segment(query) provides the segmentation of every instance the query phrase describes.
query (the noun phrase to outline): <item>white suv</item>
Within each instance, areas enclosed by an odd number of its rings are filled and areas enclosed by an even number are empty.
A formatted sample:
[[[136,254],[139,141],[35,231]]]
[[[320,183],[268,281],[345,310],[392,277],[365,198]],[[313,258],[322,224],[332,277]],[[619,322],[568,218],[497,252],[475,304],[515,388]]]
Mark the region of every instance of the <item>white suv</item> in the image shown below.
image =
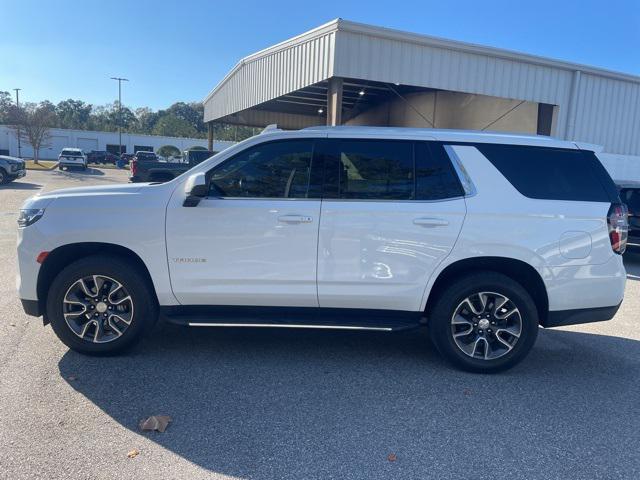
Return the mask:
[[[58,157],[58,168],[61,170],[66,167],[66,168],[73,167],[78,167],[84,170],[88,169],[87,168],[87,157],[81,149],[77,148],[65,147],[61,152]]]
[[[416,129],[341,127],[319,127],[290,132],[269,131],[227,149],[167,183],[87,187],[48,192],[26,201],[19,220],[19,294],[26,312],[48,321],[62,341],[74,350],[90,354],[120,351],[142,337],[159,317],[178,324],[201,327],[286,327],[389,331],[426,325],[439,352],[456,365],[471,371],[498,371],[518,363],[533,346],[539,328],[612,319],[623,298],[626,277],[622,259],[627,233],[626,213],[613,183],[594,153],[573,143],[541,137]]]

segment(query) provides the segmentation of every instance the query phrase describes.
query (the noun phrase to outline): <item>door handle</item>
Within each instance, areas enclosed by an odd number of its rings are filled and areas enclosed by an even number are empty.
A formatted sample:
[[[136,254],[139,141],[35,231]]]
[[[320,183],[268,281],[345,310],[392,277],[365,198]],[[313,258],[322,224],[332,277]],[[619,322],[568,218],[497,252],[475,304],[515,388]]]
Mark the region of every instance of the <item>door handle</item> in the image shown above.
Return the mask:
[[[310,216],[296,215],[283,215],[278,217],[278,221],[280,222],[287,223],[311,223],[314,219]]]
[[[448,226],[449,222],[446,220],[438,218],[433,218],[426,217],[422,218],[417,218],[413,220],[413,224],[429,228],[439,227],[444,226]]]

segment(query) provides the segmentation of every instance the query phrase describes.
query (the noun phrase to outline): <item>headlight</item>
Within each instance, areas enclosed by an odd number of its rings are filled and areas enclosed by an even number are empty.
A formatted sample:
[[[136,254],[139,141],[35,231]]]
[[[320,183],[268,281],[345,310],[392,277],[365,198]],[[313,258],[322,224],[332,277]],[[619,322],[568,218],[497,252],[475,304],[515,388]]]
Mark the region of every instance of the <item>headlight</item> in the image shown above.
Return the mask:
[[[19,228],[23,228],[33,224],[42,217],[44,213],[44,209],[22,209],[17,220]]]

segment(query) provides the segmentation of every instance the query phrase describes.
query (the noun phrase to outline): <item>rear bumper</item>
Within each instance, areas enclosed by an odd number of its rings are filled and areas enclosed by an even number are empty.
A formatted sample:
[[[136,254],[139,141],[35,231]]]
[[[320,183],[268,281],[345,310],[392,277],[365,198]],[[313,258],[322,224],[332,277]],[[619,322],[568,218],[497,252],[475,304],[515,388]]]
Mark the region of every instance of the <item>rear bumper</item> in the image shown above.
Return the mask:
[[[547,328],[604,321],[612,319],[618,311],[620,304],[614,306],[582,309],[551,311],[549,312],[546,320],[542,326]]]

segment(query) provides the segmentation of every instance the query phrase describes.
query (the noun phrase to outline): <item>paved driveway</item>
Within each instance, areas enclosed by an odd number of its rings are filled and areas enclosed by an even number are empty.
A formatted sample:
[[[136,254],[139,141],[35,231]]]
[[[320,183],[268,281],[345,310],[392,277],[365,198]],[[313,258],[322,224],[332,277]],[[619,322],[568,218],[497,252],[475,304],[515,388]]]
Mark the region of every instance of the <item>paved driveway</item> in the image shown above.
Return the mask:
[[[0,188],[0,478],[122,478],[383,479],[615,479],[640,479],[640,254],[626,257],[629,277],[625,303],[613,321],[540,332],[538,342],[528,359],[511,371],[493,377],[462,373],[447,366],[428,344],[424,333],[408,332],[393,334],[310,331],[227,330],[185,329],[162,324],[138,349],[123,357],[90,358],[68,351],[39,320],[23,315],[15,293],[15,219],[22,200],[40,190],[126,180],[126,172],[108,170],[83,173],[30,172],[24,180]],[[152,414],[169,414],[174,420],[165,433],[139,433],[138,420]],[[135,459],[126,458],[132,448],[140,451]]]

